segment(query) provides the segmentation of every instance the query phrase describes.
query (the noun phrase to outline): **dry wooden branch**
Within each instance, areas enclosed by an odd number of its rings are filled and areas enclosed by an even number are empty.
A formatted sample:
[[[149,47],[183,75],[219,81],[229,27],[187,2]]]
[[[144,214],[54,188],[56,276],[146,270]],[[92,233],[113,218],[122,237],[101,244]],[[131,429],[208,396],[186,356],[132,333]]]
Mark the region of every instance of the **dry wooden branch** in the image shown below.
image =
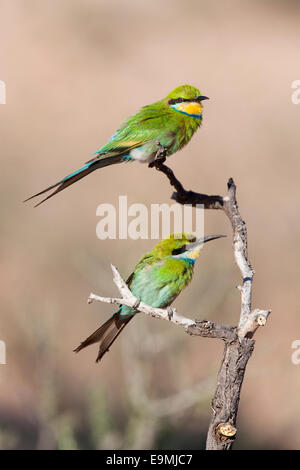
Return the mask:
[[[91,303],[95,301],[107,303],[118,304],[126,305],[135,309],[150,316],[167,320],[185,328],[187,330],[189,326],[195,325],[195,321],[188,318],[182,316],[178,314],[175,308],[170,308],[165,309],[155,308],[144,303],[134,296],[128,287],[126,283],[122,278],[118,270],[115,266],[111,265],[112,270],[114,275],[113,280],[122,296],[122,298],[101,297],[91,293],[88,299],[88,303]]]
[[[233,248],[235,261],[240,270],[242,277],[242,286],[238,286],[241,293],[241,307],[239,323],[237,327],[220,325],[206,320],[192,320],[181,315],[173,308],[163,309],[154,308],[142,302],[134,296],[116,268],[112,266],[114,281],[121,295],[121,298],[113,298],[101,297],[91,293],[88,300],[89,304],[94,301],[126,305],[146,314],[170,321],[182,327],[191,335],[221,339],[225,342],[225,347],[222,362],[218,373],[216,390],[212,402],[212,416],[207,437],[206,450],[225,450],[231,448],[237,433],[236,424],[241,388],[243,382],[246,366],[253,351],[255,342],[252,338],[258,327],[265,325],[271,310],[251,310],[252,296],[252,286],[254,271],[248,259],[247,238],[247,232],[246,225],[239,212],[236,197],[236,185],[231,177],[228,182],[228,191],[225,197],[216,195],[212,196],[185,190],[181,183],[177,180],[172,170],[164,164],[164,160],[160,159],[153,162],[151,166],[164,173],[176,190],[171,197],[180,204],[203,205],[205,209],[216,209],[223,210],[231,222],[233,233]]]
[[[252,287],[254,271],[248,259],[248,245],[246,225],[239,212],[236,196],[236,187],[232,177],[227,182],[228,191],[225,197],[216,195],[212,196],[185,190],[183,186],[177,179],[171,169],[166,166],[162,160],[156,160],[152,166],[164,173],[176,190],[171,197],[180,204],[203,204],[205,209],[216,209],[223,210],[229,219],[233,230],[233,248],[235,261],[240,270],[242,277],[242,284],[239,288],[241,293],[241,308],[238,328],[216,325],[211,322],[196,322],[188,328],[188,333],[214,338],[221,338],[226,342],[222,362],[218,373],[216,390],[212,403],[212,416],[207,437],[206,449],[222,450],[231,448],[236,435],[236,421],[239,403],[241,387],[244,379],[245,369],[253,351],[255,342],[252,338],[257,328],[265,325],[271,310],[251,310],[252,300]]]

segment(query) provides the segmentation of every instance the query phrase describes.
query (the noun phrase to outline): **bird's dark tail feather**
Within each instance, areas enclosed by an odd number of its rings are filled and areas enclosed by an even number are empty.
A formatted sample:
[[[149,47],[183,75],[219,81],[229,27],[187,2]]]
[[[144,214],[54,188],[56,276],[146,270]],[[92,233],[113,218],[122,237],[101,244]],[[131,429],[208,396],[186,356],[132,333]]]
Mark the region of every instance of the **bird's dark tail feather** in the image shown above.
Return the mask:
[[[127,324],[133,317],[133,316],[123,318],[120,314],[121,309],[102,325],[84,341],[73,351],[78,352],[84,348],[95,343],[100,342],[99,352],[97,357],[96,362],[99,362],[103,356],[109,349],[118,336]]]
[[[66,177],[62,180],[37,193],[23,201],[24,202],[28,201],[38,196],[43,194],[56,187],[58,188],[52,193],[37,204],[34,207],[38,206],[53,196],[66,188],[89,174],[95,170],[113,164],[122,162],[122,155],[116,155],[91,161],[75,172],[72,173]]]

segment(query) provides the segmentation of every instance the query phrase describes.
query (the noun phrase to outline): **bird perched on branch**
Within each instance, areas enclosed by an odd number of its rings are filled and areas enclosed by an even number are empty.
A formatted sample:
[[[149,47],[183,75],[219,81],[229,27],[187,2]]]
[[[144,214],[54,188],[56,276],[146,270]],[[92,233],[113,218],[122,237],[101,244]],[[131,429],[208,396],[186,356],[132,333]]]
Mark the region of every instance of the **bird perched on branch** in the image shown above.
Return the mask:
[[[127,284],[134,296],[139,300],[153,307],[160,308],[164,308],[170,306],[183,289],[189,284],[192,279],[195,261],[199,255],[204,244],[209,241],[226,236],[224,235],[217,235],[209,236],[197,239],[193,234],[183,233],[181,234],[171,235],[156,245],[153,250],[143,256],[139,261],[133,272],[127,280]],[[76,348],[75,353],[90,345],[96,343],[100,343],[99,351],[96,361],[97,363],[108,350],[123,329],[139,310],[127,306],[121,305],[119,309],[101,326]]]
[[[136,160],[150,164],[157,158],[165,158],[175,153],[188,143],[202,122],[202,101],[209,98],[202,96],[198,89],[189,85],[183,85],[175,89],[166,97],[154,103],[143,107],[134,115],[128,118],[106,144],[96,152],[94,157],[78,170],[73,172],[61,180],[27,199],[26,201],[43,194],[52,189],[57,188],[52,193],[35,206],[37,206],[51,197],[97,169],[118,163]]]

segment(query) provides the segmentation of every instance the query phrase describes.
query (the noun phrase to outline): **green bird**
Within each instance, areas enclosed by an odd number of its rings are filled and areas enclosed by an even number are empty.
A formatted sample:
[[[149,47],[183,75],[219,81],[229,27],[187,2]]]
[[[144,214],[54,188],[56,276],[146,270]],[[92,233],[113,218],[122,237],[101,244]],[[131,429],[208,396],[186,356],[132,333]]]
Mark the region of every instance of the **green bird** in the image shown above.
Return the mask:
[[[195,261],[199,254],[205,242],[226,236],[224,235],[217,235],[209,236],[197,239],[193,234],[184,233],[180,234],[173,234],[156,245],[153,250],[146,254],[140,259],[133,272],[129,277],[127,281],[128,286],[134,295],[141,301],[153,307],[160,308],[164,308],[170,306],[183,289],[190,283],[193,275]],[[138,310],[127,306],[122,305],[110,318],[73,351],[77,352],[90,345],[96,343],[100,343],[99,351],[96,362],[100,361],[103,356],[107,351],[130,320],[134,317]]]
[[[165,158],[175,153],[188,143],[202,122],[202,101],[209,98],[202,96],[198,89],[189,85],[184,85],[176,88],[165,98],[152,104],[143,107],[135,114],[126,120],[106,144],[94,153],[94,157],[78,170],[70,174],[61,180],[27,199],[26,201],[43,194],[54,188],[58,188],[35,206],[37,206],[51,197],[97,169],[118,163],[136,160],[150,164],[157,158]]]

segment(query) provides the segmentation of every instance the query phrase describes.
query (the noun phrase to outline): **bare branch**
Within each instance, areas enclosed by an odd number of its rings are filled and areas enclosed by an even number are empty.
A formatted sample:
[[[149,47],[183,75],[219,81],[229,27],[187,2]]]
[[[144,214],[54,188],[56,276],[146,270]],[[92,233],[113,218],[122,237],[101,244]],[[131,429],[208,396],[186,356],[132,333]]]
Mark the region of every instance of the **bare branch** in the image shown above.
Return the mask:
[[[218,375],[217,387],[212,402],[212,417],[207,436],[207,449],[231,449],[236,433],[236,420],[240,396],[240,392],[244,377],[246,365],[252,354],[255,342],[252,337],[259,326],[264,326],[271,311],[256,309],[252,312],[252,287],[254,271],[248,259],[248,245],[246,225],[240,214],[236,198],[236,185],[231,177],[227,184],[228,191],[224,197],[216,195],[212,196],[185,190],[182,184],[178,181],[173,172],[162,161],[158,160],[152,165],[158,170],[165,174],[176,191],[172,195],[172,199],[181,204],[203,204],[205,209],[220,209],[224,211],[230,221],[233,232],[233,244],[234,258],[242,277],[242,284],[239,288],[241,295],[241,308],[238,328],[227,327],[209,322],[198,322],[187,329],[189,333],[204,336],[223,339],[225,343],[224,355]]]
[[[192,335],[196,335],[209,338],[221,339],[229,343],[237,340],[237,335],[236,328],[222,325],[210,321],[204,320],[195,320],[195,325],[191,325],[188,329],[188,333]]]
[[[113,280],[121,294],[121,298],[114,298],[100,297],[91,293],[88,302],[96,301],[121,304],[131,307],[138,311],[157,318],[165,319],[182,327],[190,334],[204,337],[222,339],[225,343],[225,347],[222,362],[218,373],[216,390],[212,402],[212,416],[208,432],[206,448],[218,450],[231,449],[237,432],[236,421],[241,389],[247,364],[252,354],[255,342],[252,337],[259,326],[264,326],[271,311],[256,309],[252,311],[252,287],[254,271],[248,259],[248,245],[246,225],[239,212],[236,196],[236,185],[231,177],[227,184],[228,191],[224,197],[217,195],[212,196],[185,190],[183,186],[177,179],[171,169],[164,165],[164,157],[151,162],[151,166],[165,174],[176,191],[171,197],[179,203],[192,205],[203,204],[204,208],[223,210],[231,223],[233,234],[233,249],[235,261],[241,273],[242,285],[238,287],[241,294],[241,307],[238,327],[221,325],[205,320],[192,320],[177,313],[174,308],[160,309],[152,307],[142,302],[133,295],[116,268],[112,266],[114,276]]]
[[[95,301],[100,302],[125,305],[133,308],[138,311],[146,314],[156,318],[160,318],[169,321],[182,327],[186,329],[190,326],[195,325],[196,322],[177,313],[175,308],[169,308],[165,309],[155,308],[144,303],[134,296],[128,287],[115,266],[111,265],[113,272],[114,276],[113,280],[121,294],[123,298],[118,298],[102,297],[91,293],[88,299],[88,303],[91,303]]]
[[[205,194],[197,193],[192,192],[194,191],[186,191],[183,186],[180,182],[175,176],[172,170],[167,166],[166,166],[162,160],[158,159],[152,163],[152,167],[165,174],[169,180],[171,184],[176,190],[171,197],[173,199],[177,202],[181,204],[190,204],[194,206],[197,204],[203,204],[205,209],[223,209],[224,202],[223,197],[217,195],[209,196]]]
[[[250,312],[250,314],[240,322],[237,332],[240,339],[241,339],[247,336],[251,338],[259,326],[265,326],[268,317],[272,310],[265,310],[255,309],[254,311]]]

